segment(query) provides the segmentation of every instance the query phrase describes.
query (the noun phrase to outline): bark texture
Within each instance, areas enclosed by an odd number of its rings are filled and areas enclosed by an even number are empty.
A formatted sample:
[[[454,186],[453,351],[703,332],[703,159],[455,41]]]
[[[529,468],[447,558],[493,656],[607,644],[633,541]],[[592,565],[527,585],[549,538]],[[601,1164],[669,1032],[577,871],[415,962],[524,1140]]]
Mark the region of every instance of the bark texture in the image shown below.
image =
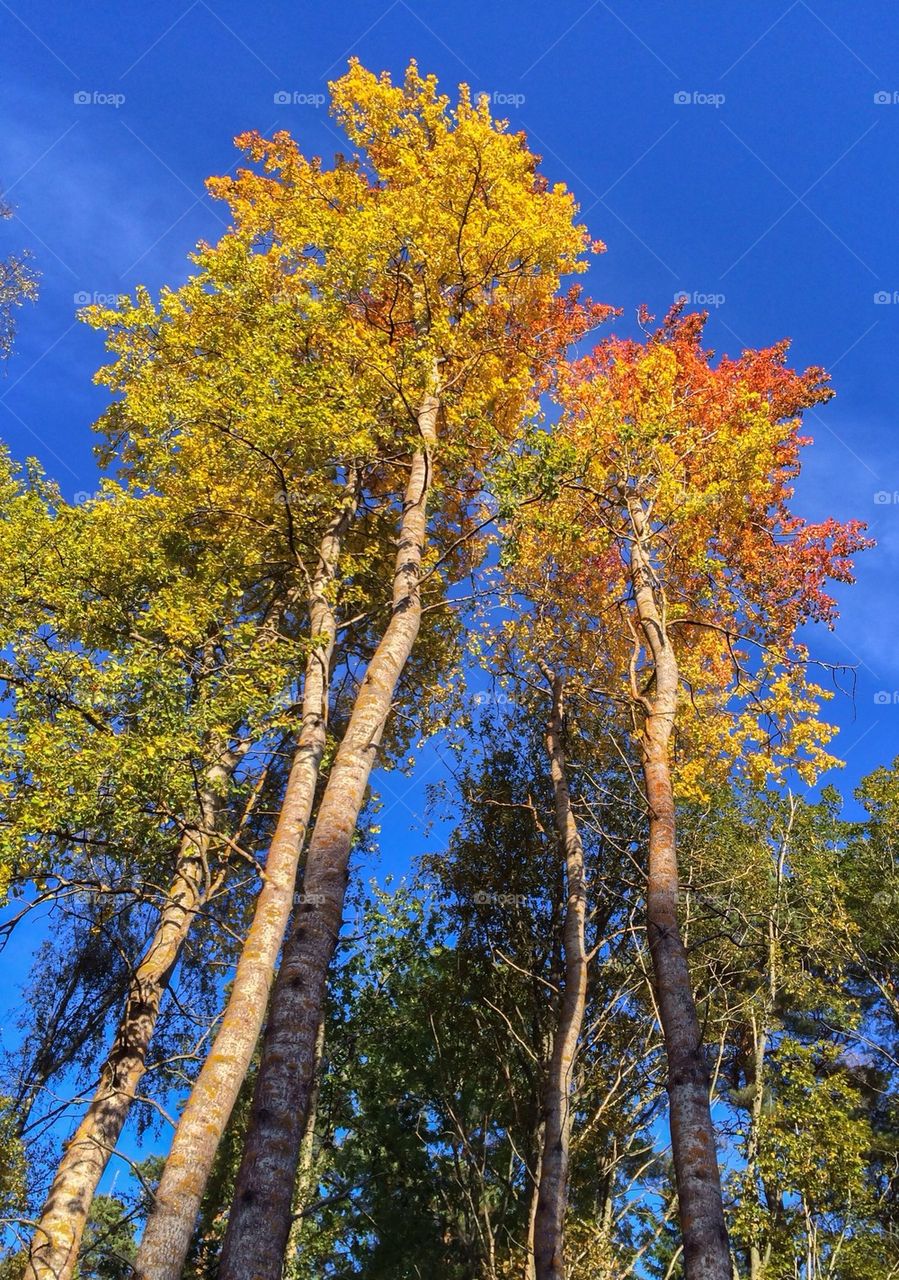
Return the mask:
[[[94,1193],[117,1143],[146,1067],[146,1055],[157,1021],[161,1001],[207,887],[206,856],[209,843],[209,832],[191,831],[182,838],[174,876],[152,940],[132,976],[122,1017],[109,1053],[101,1069],[98,1087],[77,1129],[67,1143],[32,1238],[24,1280],[72,1280]]]
[[[264,880],[241,953],[219,1030],[179,1120],[134,1267],[138,1280],[179,1280],[217,1148],[232,1111],[259,1038],[277,960],[293,902],[297,869],[313,806],[327,730],[329,676],[337,625],[331,594],[338,566],[342,538],[355,511],[355,493],[335,518],[322,540],[310,598],[311,650],[306,664],[301,725],[278,819],[267,857]]]
[[[642,510],[630,509],[634,533],[631,552],[632,582],[639,622],[655,673],[650,693],[641,696],[645,714],[641,750],[641,762],[649,816],[647,907],[648,937],[667,1060],[667,1080],[673,1160],[675,1168],[686,1280],[732,1280],[732,1267],[724,1214],[710,1101],[710,1076],[704,1053],[687,956],[678,921],[679,892],[674,794],[670,766],[670,739],[676,716],[679,675],[676,655],[667,634],[658,586],[645,547],[647,533]]]
[[[417,413],[421,443],[413,457],[405,493],[395,566],[392,615],[367,669],[322,796],[306,859],[303,900],[298,908],[273,993],[249,1123],[221,1258],[219,1280],[280,1280],[291,1220],[291,1202],[313,1081],[316,1037],[322,1020],[328,970],[342,922],[350,850],[374,762],[398,682],[419,631],[421,615],[420,573],[427,532],[427,503],[431,480],[431,450],[435,441],[439,401],[428,394]]]
[[[583,847],[571,803],[563,741],[564,678],[552,676],[552,709],[547,727],[546,742],[554,798],[556,834],[565,863],[566,908],[563,929],[564,981],[544,1094],[544,1136],[534,1228],[534,1259],[536,1280],[564,1280],[566,1272],[564,1254],[564,1223],[567,1206],[573,1072],[584,1017],[587,985],[587,960],[585,940],[586,888]]]
[[[293,1260],[299,1253],[301,1235],[305,1213],[314,1199],[316,1154],[315,1149],[319,1099],[324,1052],[325,1027],[324,1020],[319,1028],[316,1043],[313,1070],[313,1083],[311,1091],[305,1130],[302,1138],[298,1168],[292,1203],[292,1218],[283,1267],[283,1280],[289,1280],[293,1270]]]
[[[536,1280],[535,1237],[537,1210],[539,1196],[543,1142],[543,1125],[541,1120],[537,1136],[537,1144],[534,1162],[534,1172],[527,1171],[531,1182],[529,1189],[527,1215],[527,1232],[525,1242],[525,1251],[524,1280]]]

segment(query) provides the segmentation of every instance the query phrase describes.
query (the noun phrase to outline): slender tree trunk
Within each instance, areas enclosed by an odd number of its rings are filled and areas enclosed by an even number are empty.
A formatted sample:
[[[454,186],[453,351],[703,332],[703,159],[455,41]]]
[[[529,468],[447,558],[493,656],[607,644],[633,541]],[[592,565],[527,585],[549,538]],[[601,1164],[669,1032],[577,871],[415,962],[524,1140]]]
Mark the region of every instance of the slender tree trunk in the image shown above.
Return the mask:
[[[585,941],[586,889],[583,847],[571,804],[563,742],[564,678],[552,677],[552,707],[547,729],[546,741],[555,805],[556,834],[565,860],[566,908],[563,930],[564,958],[564,984],[544,1095],[544,1138],[534,1232],[535,1267],[537,1280],[565,1280],[564,1225],[567,1203],[573,1072],[584,1016],[587,984],[587,961]]]
[[[431,481],[431,454],[436,435],[439,401],[432,393],[425,397],[417,416],[422,441],[412,459],[400,527],[393,588],[393,613],[369,664],[323,794],[308,850],[304,880],[304,896],[285,947],[273,994],[251,1113],[220,1263],[219,1280],[280,1280],[290,1225],[291,1200],[312,1085],[316,1035],[323,1015],[328,970],[341,926],[351,846],[384,727],[398,683],[418,633],[421,619],[420,572],[427,532],[427,502]]]
[[[731,1280],[731,1267],[709,1095],[710,1081],[693,994],[686,951],[680,935],[677,916],[678,882],[676,855],[674,806],[666,734],[659,734],[650,713],[645,738],[643,772],[649,811],[649,872],[647,892],[647,915],[650,947],[667,1058],[671,1135],[684,1254],[686,1280]]]
[[[112,1047],[101,1069],[99,1082],[90,1106],[66,1146],[33,1236],[24,1280],[71,1280],[94,1193],[120,1136],[145,1068],[147,1051],[157,1021],[161,1000],[206,890],[206,863],[211,827],[205,832],[191,831],[182,838],[174,876],[153,938],[132,976],[123,1013]]]
[[[181,1114],[134,1266],[135,1276],[142,1280],[179,1280],[215,1155],[255,1050],[264,1017],[278,956],[292,905],[298,864],[312,810],[327,730],[329,675],[337,624],[330,593],[337,573],[342,536],[354,515],[357,495],[354,489],[322,539],[310,600],[311,651],[307,659],[302,702],[302,721],[281,807],[266,861],[264,880],[241,953],[218,1033]]]
[[[305,1130],[302,1139],[297,1176],[292,1205],[292,1220],[283,1270],[284,1280],[289,1280],[294,1269],[293,1262],[298,1250],[303,1221],[303,1212],[313,1198],[315,1167],[315,1144],[318,1109],[324,1053],[325,1023],[323,1018],[316,1040],[312,1087]]]
[[[535,1165],[529,1194],[527,1214],[526,1252],[524,1274],[524,1280],[536,1280],[535,1241],[537,1210],[541,1180],[541,1169],[544,1127],[541,1118],[536,1137]]]
[[[759,1202],[758,1179],[759,1141],[764,1099],[764,1072],[767,1043],[767,1007],[763,1007],[760,1020],[752,1016],[753,1042],[753,1092],[746,1160],[747,1183],[751,1184]],[[757,1235],[754,1235],[749,1246],[750,1280],[761,1280],[765,1269],[765,1263]]]
[[[315,1163],[315,1140],[325,1041],[325,1025],[324,1019],[320,1025],[316,1040],[313,1070],[313,1083],[305,1129],[302,1140],[297,1180],[294,1193],[295,1216],[299,1219],[302,1211],[308,1204],[313,1189],[313,1179]]]
[[[769,1028],[779,994],[779,977],[778,960],[780,933],[780,908],[785,867],[795,812],[795,800],[790,795],[790,819],[779,848],[776,866],[776,889],[774,906],[767,922],[767,987],[758,1020],[753,1014],[752,1022],[754,1046],[753,1063],[753,1091],[746,1159],[747,1183],[751,1184],[755,1192],[759,1209],[771,1211],[773,1206],[763,1204],[759,1166],[761,1150],[761,1128],[763,1115],[766,1057],[769,1040]],[[750,1280],[763,1280],[770,1261],[771,1247],[770,1237],[763,1251],[757,1235],[749,1245]]]
[[[602,1172],[600,1179],[600,1191],[597,1207],[598,1211],[597,1216],[603,1236],[606,1240],[611,1241],[611,1231],[613,1219],[615,1177],[615,1160],[617,1141],[613,1139],[613,1148],[612,1157],[608,1166],[600,1165]]]
[[[654,668],[654,683],[651,695],[638,695],[645,712],[641,751],[641,762],[649,816],[647,907],[648,937],[667,1058],[670,1123],[686,1280],[731,1280],[732,1271],[710,1104],[710,1078],[703,1048],[687,955],[678,924],[678,879],[675,808],[669,757],[670,737],[675,721],[679,681],[677,660],[664,624],[664,607],[659,607],[656,578],[645,551],[646,530],[642,510],[630,509],[635,534],[631,551],[632,582],[639,621]]]
[[[540,1056],[534,1059],[538,1069],[535,1081],[535,1109],[532,1124],[529,1129],[528,1155],[525,1173],[528,1187],[526,1218],[525,1254],[522,1280],[536,1280],[535,1259],[535,1228],[541,1177],[541,1169],[545,1127],[542,1091],[544,1071],[548,1069],[548,1060],[551,1055],[553,1038],[551,1033],[540,1037]],[[539,1039],[535,1027],[533,1040]]]

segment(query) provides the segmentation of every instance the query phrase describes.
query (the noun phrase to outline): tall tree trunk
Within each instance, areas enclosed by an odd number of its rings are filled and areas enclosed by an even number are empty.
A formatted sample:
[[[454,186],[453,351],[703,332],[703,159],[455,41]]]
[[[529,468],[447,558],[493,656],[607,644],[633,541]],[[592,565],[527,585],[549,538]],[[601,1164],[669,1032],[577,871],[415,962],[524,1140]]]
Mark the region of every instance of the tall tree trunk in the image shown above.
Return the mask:
[[[647,533],[643,512],[635,506],[630,509],[634,533],[631,549],[631,573],[638,618],[655,673],[651,693],[637,695],[645,710],[641,747],[641,763],[649,815],[647,906],[648,936],[667,1060],[667,1080],[673,1160],[675,1168],[686,1280],[731,1280],[732,1272],[710,1103],[710,1076],[704,1053],[688,961],[678,922],[678,878],[675,809],[669,754],[671,733],[675,722],[679,682],[678,665],[657,597],[658,585],[645,548]]]
[[[25,1280],[70,1280],[76,1266],[78,1252],[96,1189],[119,1139],[146,1068],[146,1060],[163,997],[195,919],[210,892],[207,859],[216,828],[219,805],[215,788],[232,777],[239,762],[251,744],[247,739],[235,750],[225,750],[207,772],[207,786],[200,798],[200,825],[185,828],[180,843],[173,881],[165,895],[154,935],[128,982],[123,1012],[110,1051],[100,1070],[98,1086],[86,1112],[66,1146],[31,1241]],[[271,618],[259,634],[269,640],[277,630]],[[255,790],[243,817],[248,817],[257,794]],[[206,660],[210,661],[211,645],[206,646]],[[280,616],[285,606],[283,602],[274,616]]]
[[[564,1226],[567,1203],[573,1072],[583,1022],[587,987],[587,961],[585,941],[586,887],[583,847],[571,804],[563,742],[564,678],[552,675],[552,706],[547,728],[546,741],[555,806],[556,835],[565,861],[566,907],[563,931],[564,957],[564,979],[562,996],[544,1093],[544,1138],[534,1232],[535,1271],[537,1280],[565,1280]]]
[[[751,1105],[749,1130],[746,1159],[746,1173],[747,1185],[751,1185],[758,1199],[759,1208],[762,1208],[758,1185],[759,1146],[764,1097],[764,1074],[767,1043],[767,1007],[763,1007],[759,1019],[752,1013],[753,1051],[753,1095]],[[762,1280],[766,1263],[760,1244],[758,1227],[754,1227],[749,1247],[750,1280]]]
[[[310,593],[311,650],[306,662],[301,725],[279,815],[267,857],[264,878],[217,1035],[179,1120],[134,1266],[135,1276],[142,1280],[179,1280],[214,1158],[258,1042],[278,956],[292,906],[298,864],[312,810],[327,731],[329,677],[338,624],[330,594],[336,577],[342,539],[358,501],[354,478],[353,491],[328,528],[319,549],[319,562]]]
[[[317,1117],[324,1055],[325,1023],[324,1018],[317,1034],[313,1072],[313,1083],[311,1091],[305,1130],[302,1138],[297,1175],[292,1204],[292,1221],[285,1255],[283,1275],[284,1280],[289,1280],[295,1269],[294,1260],[299,1248],[299,1242],[303,1224],[303,1214],[312,1200],[315,1183],[315,1150]]]
[[[427,533],[427,506],[439,403],[434,394],[428,394],[417,412],[421,443],[413,457],[405,494],[396,555],[392,615],[371,659],[328,778],[308,850],[304,880],[304,897],[285,947],[272,998],[252,1107],[220,1264],[219,1280],[280,1280],[290,1225],[291,1201],[312,1086],[316,1036],[322,1019],[328,970],[341,926],[350,850],[374,762],[398,683],[418,634],[421,616],[420,573]]]
[[[93,1196],[121,1133],[146,1067],[146,1056],[158,1016],[161,1000],[207,888],[206,856],[210,840],[211,825],[204,832],[190,831],[182,838],[173,879],[152,940],[132,975],[122,1016],[111,1049],[101,1069],[98,1085],[87,1111],[66,1146],[33,1236],[24,1280],[69,1280],[73,1275]]]
[[[753,1047],[753,1088],[746,1156],[746,1179],[755,1192],[759,1209],[771,1213],[775,1206],[762,1201],[762,1182],[759,1172],[764,1101],[766,1057],[769,1041],[770,1026],[779,995],[779,972],[778,961],[781,930],[781,902],[786,863],[795,814],[795,797],[789,796],[790,817],[779,847],[775,868],[776,884],[775,901],[767,922],[767,986],[759,1015],[752,1014]],[[767,1233],[769,1238],[762,1249],[757,1226],[749,1247],[750,1280],[762,1280],[768,1269],[772,1247],[770,1229]]]
[[[532,1174],[528,1169],[528,1176],[530,1183],[527,1208],[527,1231],[525,1243],[525,1257],[524,1280],[536,1280],[535,1243],[536,1220],[541,1178],[541,1169],[544,1125],[541,1117],[537,1135],[537,1142],[535,1154],[535,1167]]]

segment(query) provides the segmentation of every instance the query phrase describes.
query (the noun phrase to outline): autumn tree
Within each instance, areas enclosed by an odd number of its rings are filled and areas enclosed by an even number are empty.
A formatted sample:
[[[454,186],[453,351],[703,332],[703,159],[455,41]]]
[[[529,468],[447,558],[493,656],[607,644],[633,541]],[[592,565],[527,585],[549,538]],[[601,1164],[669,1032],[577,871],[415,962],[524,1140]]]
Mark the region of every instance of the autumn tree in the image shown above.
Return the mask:
[[[202,540],[187,541],[163,498],[136,497],[109,484],[101,500],[72,508],[37,477],[19,480],[10,472],[0,529],[8,580],[2,623],[9,636],[0,673],[6,692],[0,751],[4,794],[3,859],[21,886],[38,885],[37,905],[58,896],[83,903],[98,934],[140,905],[156,904],[158,917],[126,975],[123,1008],[91,1102],[63,1155],[34,1235],[32,1268],[59,1276],[71,1273],[93,1191],[114,1148],[145,1069],[147,1050],[166,988],[198,910],[233,871],[248,791],[239,769],[249,750],[277,731],[278,697],[287,679],[268,615],[253,627],[233,584],[221,546],[213,557]],[[53,1051],[38,1068],[45,1074],[58,1070]]]
[[[197,844],[187,834],[182,844],[191,893],[184,888],[182,870],[161,898],[160,924],[134,974],[140,1006],[154,1005],[153,1015],[136,1017],[130,1005],[122,1025],[132,1035],[140,1027],[134,1070],[142,1071],[159,997],[209,888],[204,870],[218,792],[235,771],[238,788],[254,795],[254,780],[264,777],[266,752],[285,735],[295,751],[280,823],[272,838],[256,912],[241,955],[240,981],[234,984],[225,1034],[237,1025],[245,1059],[233,1055],[229,1082],[238,1089],[253,1050],[294,890],[296,868],[325,746],[338,575],[348,575],[340,597],[350,616],[360,610],[359,582],[378,557],[378,518],[373,506],[385,481],[368,478],[383,450],[373,442],[373,424],[384,421],[379,440],[390,440],[393,426],[383,395],[359,374],[347,317],[341,332],[309,273],[289,273],[278,254],[255,254],[252,234],[234,234],[195,255],[196,273],[187,284],[154,304],[145,290],[109,309],[91,308],[86,317],[105,332],[114,360],[98,377],[117,397],[98,427],[106,435],[105,462],[119,467],[137,525],[116,531],[118,561],[109,560],[105,583],[111,599],[123,596],[111,565],[140,564],[133,550],[133,537],[146,539],[148,553],[172,565],[172,587],[139,577],[132,608],[151,616],[150,639],[139,635],[141,662],[170,664],[196,696],[221,698],[217,675],[224,673],[234,694],[233,722],[222,724],[214,750],[223,752]],[[70,1142],[50,1207],[65,1221],[67,1266],[72,1266],[91,1194],[134,1094],[131,1083],[115,1089],[116,1124],[104,1119],[103,1159],[97,1154],[88,1179],[76,1144]],[[82,543],[99,564],[108,550],[102,542],[111,504],[105,501],[94,509]],[[366,536],[357,543],[355,580],[349,581],[343,539],[358,513],[367,517]],[[123,612],[107,639],[131,647],[141,626]],[[223,833],[226,857],[241,856],[240,830]],[[65,1166],[77,1165],[78,1203],[66,1178]],[[135,803],[149,803],[134,778]],[[175,794],[159,801],[177,814]],[[159,758],[167,768],[179,742]],[[222,1087],[212,1091],[228,1116]],[[50,1250],[48,1221],[38,1232]],[[132,1079],[118,1064],[116,1080]],[[312,236],[328,239],[327,225]],[[123,1055],[117,1038],[112,1060]]]
[[[809,524],[790,510],[791,485],[799,466],[801,413],[830,395],[820,369],[796,375],[786,364],[786,344],[717,362],[701,347],[703,318],[676,309],[644,342],[609,339],[563,376],[562,419],[550,434],[537,434],[530,470],[547,475],[558,492],[551,505],[524,508],[516,536],[516,589],[535,601],[523,614],[531,645],[562,650],[585,695],[603,698],[623,709],[622,727],[641,773],[647,809],[648,849],[646,911],[659,1011],[666,1044],[672,1141],[687,1277],[730,1277],[731,1269],[709,1099],[709,1078],[684,944],[679,927],[675,796],[733,768],[757,781],[790,765],[808,780],[832,760],[823,747],[832,732],[816,718],[822,692],[807,676],[807,651],[796,632],[807,621],[833,622],[835,607],[825,588],[828,579],[849,580],[851,554],[866,544],[858,524]]]
[[[569,193],[542,182],[523,140],[509,134],[463,92],[456,110],[412,67],[400,88],[355,66],[333,89],[335,113],[364,157],[326,171],[306,161],[287,137],[248,140],[249,149],[274,177],[249,172],[219,184],[245,234],[272,244],[288,263],[302,262],[317,282],[314,294],[349,318],[366,380],[386,388],[396,425],[395,469],[406,473],[402,495],[395,507],[397,550],[384,605],[388,614],[328,776],[307,854],[303,892],[274,993],[247,1140],[244,1171],[240,1174],[221,1268],[280,1274],[298,1149],[305,1117],[327,968],[338,932],[353,832],[391,704],[421,624],[423,576],[438,588],[458,560],[453,551],[475,520],[483,459],[511,436],[542,379],[550,353],[596,317],[595,311],[556,297],[560,274],[577,269],[584,241]],[[136,1265],[139,1276],[174,1275],[187,1247],[211,1153],[208,1105],[225,1114],[235,1093],[208,1090],[225,1057],[221,1035],[182,1118]],[[329,238],[309,234],[307,209],[333,214]]]

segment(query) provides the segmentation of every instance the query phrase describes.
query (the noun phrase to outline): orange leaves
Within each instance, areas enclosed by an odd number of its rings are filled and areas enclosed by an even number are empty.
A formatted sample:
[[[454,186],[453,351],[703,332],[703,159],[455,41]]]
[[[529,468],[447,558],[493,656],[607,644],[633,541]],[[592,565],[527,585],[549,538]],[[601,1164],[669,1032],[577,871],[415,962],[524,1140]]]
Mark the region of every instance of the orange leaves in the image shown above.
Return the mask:
[[[353,64],[332,86],[332,109],[357,154],[328,161],[306,156],[288,133],[240,136],[248,163],[233,176],[210,179],[209,190],[228,202],[233,226],[216,244],[199,247],[190,280],[156,300],[140,289],[134,302],[90,314],[90,322],[106,330],[114,362],[99,376],[119,398],[100,424],[135,487],[165,494],[190,527],[228,544],[241,571],[281,585],[307,564],[349,471],[361,477],[366,511],[388,512],[402,500],[411,456],[421,443],[418,409],[425,395],[439,397],[430,534],[448,550],[427,589],[436,591],[443,576],[459,575],[484,552],[475,532],[484,521],[484,473],[497,456],[516,451],[524,422],[553,380],[559,355],[610,312],[571,289],[560,295],[562,277],[582,270],[589,242],[570,192],[541,178],[536,155],[463,88],[454,103],[412,64],[401,85]],[[353,590],[364,596],[386,547],[374,521],[359,522]]]
[[[209,189],[229,202],[236,226],[231,238],[248,253],[269,255],[283,276],[283,291],[300,313],[319,313],[316,344],[338,329],[340,351],[351,354],[359,375],[392,399],[399,434],[415,434],[415,407],[437,377],[441,390],[440,464],[461,479],[501,442],[514,440],[541,390],[550,384],[554,363],[569,343],[608,315],[609,310],[583,301],[576,290],[557,297],[561,276],[583,270],[583,255],[590,246],[585,229],[575,224],[576,206],[570,192],[543,180],[525,140],[491,117],[487,100],[473,101],[464,85],[455,104],[411,64],[401,85],[369,72],[354,60],[346,74],[331,85],[332,111],[359,154],[349,160],[339,156],[331,168],[304,157],[293,139],[282,133],[268,141],[251,132],[238,139],[255,167],[211,182]]]
[[[698,611],[716,625],[742,630],[748,625],[757,638],[784,643],[802,620],[832,618],[833,605],[824,588],[828,579],[848,580],[851,556],[866,545],[859,523],[808,525],[788,509],[803,439],[799,434],[800,415],[832,394],[820,368],[798,373],[786,365],[787,343],[716,362],[701,345],[704,316],[684,315],[678,306],[645,343],[610,339],[571,369],[563,391],[567,430],[590,441],[594,486],[620,507],[623,491],[646,507],[653,532],[653,557],[671,598],[687,611]]]
[[[535,613],[549,622],[555,666],[563,662],[611,701],[631,705],[626,720],[639,730],[656,696],[656,658],[648,642],[647,625],[660,629],[679,669],[677,735],[680,776],[692,788],[706,771],[740,762],[776,774],[790,756],[805,778],[833,761],[823,749],[832,731],[817,719],[822,692],[806,681],[807,656],[797,640],[798,627],[811,620],[832,624],[836,608],[827,584],[851,581],[853,555],[870,544],[859,521],[808,523],[791,510],[792,485],[800,467],[801,414],[832,395],[823,370],[796,371],[787,366],[788,343],[717,360],[702,345],[705,317],[676,308],[641,342],[610,337],[586,357],[561,368],[556,391],[562,414],[540,456],[558,491],[545,507],[523,506],[517,523],[518,591],[527,598],[528,628]]]

